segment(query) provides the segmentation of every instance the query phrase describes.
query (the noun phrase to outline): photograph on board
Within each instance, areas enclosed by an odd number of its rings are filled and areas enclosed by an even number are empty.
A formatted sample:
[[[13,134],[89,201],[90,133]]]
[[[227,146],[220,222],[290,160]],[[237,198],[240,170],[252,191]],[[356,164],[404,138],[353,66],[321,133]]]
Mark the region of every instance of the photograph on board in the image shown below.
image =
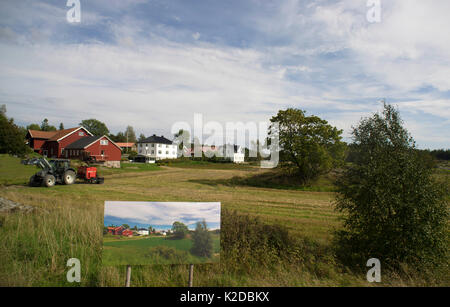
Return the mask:
[[[102,260],[104,265],[141,265],[164,264],[189,264],[218,262],[220,258],[220,202],[132,202],[106,201],[104,211],[103,246]]]

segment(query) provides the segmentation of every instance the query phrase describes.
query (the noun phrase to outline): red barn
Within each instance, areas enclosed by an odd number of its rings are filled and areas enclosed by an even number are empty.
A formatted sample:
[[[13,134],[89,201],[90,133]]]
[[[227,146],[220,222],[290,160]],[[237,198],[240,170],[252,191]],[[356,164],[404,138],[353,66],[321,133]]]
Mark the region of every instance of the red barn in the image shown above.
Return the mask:
[[[33,149],[34,151],[39,153],[48,157],[57,158],[62,158],[62,153],[65,147],[81,138],[87,137],[92,135],[88,130],[83,127],[76,127],[74,128],[67,129],[56,131],[44,131],[28,130],[27,137],[29,144]]]
[[[32,130],[28,130],[26,137],[28,141],[28,145],[36,152],[40,154],[43,154],[43,147],[44,143],[56,134],[56,131],[46,131]]]
[[[119,235],[131,237],[133,235],[133,231],[132,231],[129,229],[125,229],[121,226],[117,226],[119,227],[109,227],[107,228],[108,232],[109,233],[113,235]]]
[[[120,147],[109,138],[106,136],[87,136],[82,138],[64,147],[63,157],[71,159],[89,160],[95,162],[104,162],[105,166],[120,167],[120,163],[122,152]]]

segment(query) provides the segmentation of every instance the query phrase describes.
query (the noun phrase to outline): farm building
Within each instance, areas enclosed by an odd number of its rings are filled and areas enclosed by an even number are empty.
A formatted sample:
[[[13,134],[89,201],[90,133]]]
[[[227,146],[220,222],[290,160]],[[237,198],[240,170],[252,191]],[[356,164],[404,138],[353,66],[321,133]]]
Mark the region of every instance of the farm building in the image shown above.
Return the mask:
[[[63,157],[71,159],[75,159],[86,160],[94,162],[103,162],[105,166],[116,167],[120,167],[120,163],[121,157],[122,152],[120,147],[110,139],[106,136],[86,136],[88,137],[81,138],[74,142],[66,146],[63,152]]]
[[[95,162],[102,162],[105,166],[120,167],[121,153],[121,148],[106,136],[94,136],[84,127],[80,126],[75,128],[49,132],[29,130],[26,137],[29,145],[35,152],[51,158],[64,158],[85,160]]]
[[[147,138],[137,143],[137,151],[139,155],[147,157],[154,160],[169,159],[177,159],[177,145],[163,136],[158,136],[154,135]]]
[[[142,235],[149,235],[149,230],[145,228],[141,228],[137,230],[137,234]]]
[[[62,158],[62,153],[65,147],[70,144],[81,138],[92,135],[88,130],[81,126],[73,128],[56,131],[46,131],[28,130],[26,137],[30,146],[32,147],[34,151],[45,156],[53,158]]]
[[[117,226],[119,227],[107,227],[108,233],[112,234],[113,235],[119,235],[131,237],[133,234],[133,232],[132,231],[121,226]]]
[[[116,143],[122,150],[126,152],[133,151],[137,151],[137,148],[135,143],[126,143],[116,142]]]

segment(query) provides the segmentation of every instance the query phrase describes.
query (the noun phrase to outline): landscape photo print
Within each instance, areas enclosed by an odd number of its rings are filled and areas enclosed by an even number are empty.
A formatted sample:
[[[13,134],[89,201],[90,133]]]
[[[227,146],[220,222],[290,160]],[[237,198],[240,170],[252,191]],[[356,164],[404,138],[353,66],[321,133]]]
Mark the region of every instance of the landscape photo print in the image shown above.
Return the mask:
[[[113,201],[106,201],[104,213],[103,246],[103,265],[141,265],[164,264],[189,264],[218,262],[220,258],[220,202],[129,202]]]

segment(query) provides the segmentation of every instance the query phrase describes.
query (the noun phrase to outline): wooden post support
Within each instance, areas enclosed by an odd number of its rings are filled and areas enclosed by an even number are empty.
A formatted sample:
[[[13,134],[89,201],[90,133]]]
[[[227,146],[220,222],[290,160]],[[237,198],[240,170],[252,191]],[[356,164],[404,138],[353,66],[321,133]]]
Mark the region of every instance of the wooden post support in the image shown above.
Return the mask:
[[[193,287],[193,275],[194,265],[192,264],[190,264],[189,271],[189,280],[188,285],[189,287]]]
[[[126,280],[125,287],[130,287],[131,277],[131,265],[127,265],[126,272]]]

